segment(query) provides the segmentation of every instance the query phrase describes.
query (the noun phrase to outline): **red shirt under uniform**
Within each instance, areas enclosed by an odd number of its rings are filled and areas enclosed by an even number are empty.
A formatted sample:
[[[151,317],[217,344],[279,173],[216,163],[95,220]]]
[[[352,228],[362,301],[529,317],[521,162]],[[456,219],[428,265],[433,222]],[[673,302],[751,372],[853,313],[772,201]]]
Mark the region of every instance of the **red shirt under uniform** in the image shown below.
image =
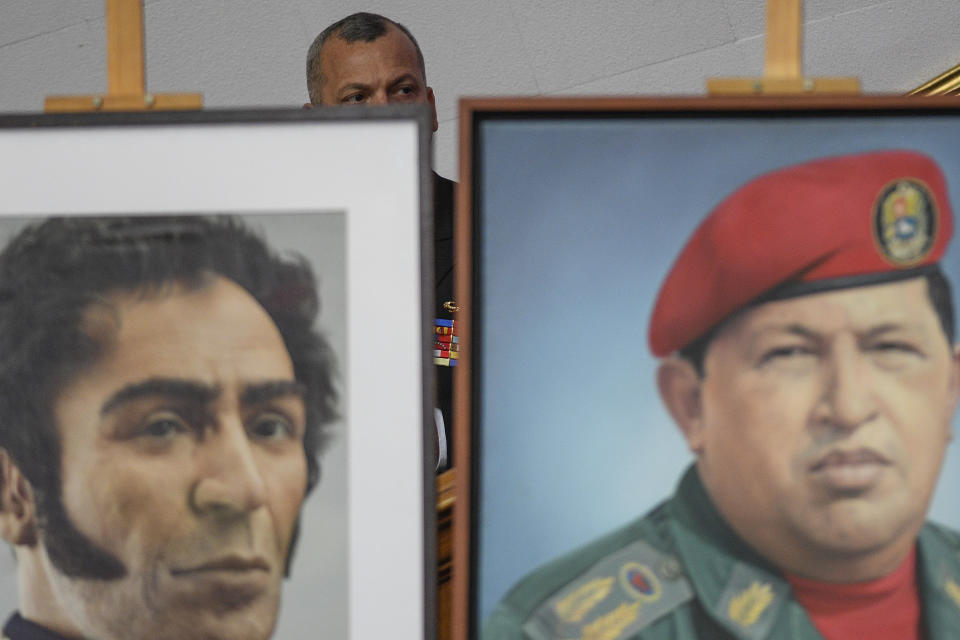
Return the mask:
[[[807,612],[815,626],[826,640],[856,640],[867,638],[874,640],[918,640],[922,639],[919,594],[916,579],[916,552],[914,551],[893,573],[875,580],[855,583],[829,583],[789,575],[785,576],[792,586],[797,600]]]

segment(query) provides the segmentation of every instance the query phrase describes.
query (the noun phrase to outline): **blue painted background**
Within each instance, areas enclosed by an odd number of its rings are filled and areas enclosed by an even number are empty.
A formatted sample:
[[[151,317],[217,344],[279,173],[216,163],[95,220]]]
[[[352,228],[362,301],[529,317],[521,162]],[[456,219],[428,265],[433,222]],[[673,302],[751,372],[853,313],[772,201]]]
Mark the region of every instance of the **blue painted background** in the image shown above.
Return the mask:
[[[760,173],[813,158],[876,149],[901,148],[925,151],[937,160],[948,177],[954,211],[960,211],[960,118],[938,116],[906,120],[898,118],[794,120],[576,121],[488,121],[481,126],[483,221],[479,258],[483,261],[482,432],[479,515],[478,618],[483,620],[509,587],[538,565],[640,515],[672,492],[680,474],[692,459],[657,395],[654,379],[656,363],[645,343],[651,306],[670,264],[700,219],[731,190]],[[956,444],[949,449],[931,515],[935,519],[960,529],[960,452]],[[943,266],[960,294],[960,242],[955,238]]]

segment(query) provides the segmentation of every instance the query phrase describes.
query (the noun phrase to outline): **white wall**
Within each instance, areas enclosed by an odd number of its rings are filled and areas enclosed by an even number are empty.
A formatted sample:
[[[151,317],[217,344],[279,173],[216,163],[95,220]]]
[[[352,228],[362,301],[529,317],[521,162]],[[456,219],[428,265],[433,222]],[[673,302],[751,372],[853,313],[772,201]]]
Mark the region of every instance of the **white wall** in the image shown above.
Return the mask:
[[[426,56],[428,79],[438,98],[440,129],[436,137],[436,167],[443,175],[456,176],[457,100],[460,96],[536,94],[702,94],[706,77],[734,75],[754,76],[762,74],[765,0],[447,0],[439,3],[425,0],[272,0],[146,0],[147,84],[152,92],[202,92],[208,108],[250,106],[295,106],[305,102],[304,56],[311,39],[326,25],[356,10],[378,11],[407,25],[417,37]],[[805,74],[861,77],[864,93],[905,92],[960,62],[960,2],[952,0],[806,0]],[[104,0],[0,0],[0,112],[40,111],[46,95],[105,92]]]

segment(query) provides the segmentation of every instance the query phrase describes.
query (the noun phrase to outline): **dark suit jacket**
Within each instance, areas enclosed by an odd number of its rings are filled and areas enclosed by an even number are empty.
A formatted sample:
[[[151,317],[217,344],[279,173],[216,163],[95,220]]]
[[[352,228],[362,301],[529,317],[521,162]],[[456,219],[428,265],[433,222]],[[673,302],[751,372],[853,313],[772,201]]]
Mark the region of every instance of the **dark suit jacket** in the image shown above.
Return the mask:
[[[434,228],[435,292],[435,318],[453,319],[454,315],[443,307],[445,302],[454,301],[453,293],[454,281],[454,256],[453,237],[454,233],[453,216],[455,183],[434,173],[434,215],[433,224]],[[443,416],[447,443],[448,467],[452,462],[452,367],[436,366],[437,386],[437,402]]]

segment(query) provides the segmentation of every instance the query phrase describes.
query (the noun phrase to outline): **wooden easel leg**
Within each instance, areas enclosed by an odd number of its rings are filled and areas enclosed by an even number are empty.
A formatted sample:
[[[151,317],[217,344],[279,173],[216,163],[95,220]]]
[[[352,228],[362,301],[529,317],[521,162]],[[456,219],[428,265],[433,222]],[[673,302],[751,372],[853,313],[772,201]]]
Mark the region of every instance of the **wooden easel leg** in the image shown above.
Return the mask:
[[[764,76],[770,78],[800,78],[802,74],[802,53],[801,48],[803,20],[802,0],[767,0],[767,26]]]
[[[728,96],[765,94],[769,95],[822,94],[859,94],[859,81],[855,78],[807,78],[802,75],[802,39],[803,19],[802,0],[767,0],[766,7],[767,23],[764,77],[758,78],[712,78],[707,80],[708,93],[715,96],[724,95]]]
[[[104,95],[48,96],[45,101],[45,111],[52,113],[99,111],[188,110],[201,109],[203,105],[202,95],[198,93],[182,94],[147,94],[145,82],[145,64],[143,0],[106,0],[106,45],[108,92]]]
[[[108,93],[112,95],[143,95],[145,91],[143,0],[106,0],[107,56]]]

